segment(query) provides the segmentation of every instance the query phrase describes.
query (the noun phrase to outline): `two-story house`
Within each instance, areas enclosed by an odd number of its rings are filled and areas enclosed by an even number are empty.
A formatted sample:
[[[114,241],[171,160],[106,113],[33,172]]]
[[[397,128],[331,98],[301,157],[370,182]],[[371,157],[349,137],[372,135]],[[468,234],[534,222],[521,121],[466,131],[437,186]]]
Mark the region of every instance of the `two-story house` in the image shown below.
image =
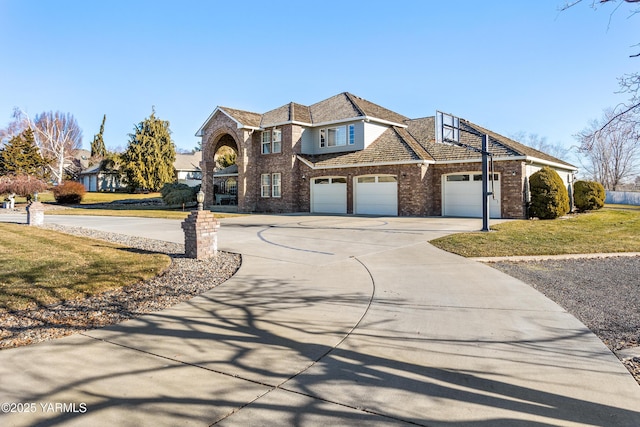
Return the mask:
[[[262,114],[218,106],[195,135],[202,137],[203,157],[201,165],[206,206],[214,204],[214,155],[221,146],[231,147],[237,154],[237,202],[239,212],[301,212],[414,216],[481,216],[482,196],[481,154],[452,144],[436,142],[436,122],[434,117],[411,119],[349,93],[342,93],[309,106],[291,103]],[[567,185],[571,185],[576,168],[568,163],[461,119],[459,124],[461,142],[480,149],[482,134],[489,134],[489,150],[493,155],[491,216],[495,218],[521,218],[526,216],[527,177],[545,165],[555,168]]]

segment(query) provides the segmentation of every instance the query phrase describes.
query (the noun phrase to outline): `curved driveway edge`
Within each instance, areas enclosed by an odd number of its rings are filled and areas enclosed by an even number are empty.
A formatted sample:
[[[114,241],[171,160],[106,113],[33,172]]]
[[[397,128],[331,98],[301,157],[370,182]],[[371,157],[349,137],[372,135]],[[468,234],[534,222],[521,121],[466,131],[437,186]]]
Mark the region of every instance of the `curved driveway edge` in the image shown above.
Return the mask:
[[[640,426],[640,388],[616,357],[583,324],[531,287],[483,264],[441,251],[427,243],[430,239],[453,232],[478,229],[479,220],[436,218],[380,218],[289,215],[285,216],[248,216],[222,220],[219,248],[243,254],[243,266],[232,279],[202,295],[177,306],[109,327],[27,347],[0,351],[0,403],[21,404],[29,413],[0,414],[0,425],[167,425],[368,425],[487,425],[597,425]],[[145,219],[47,216],[47,221],[182,242],[179,221]]]

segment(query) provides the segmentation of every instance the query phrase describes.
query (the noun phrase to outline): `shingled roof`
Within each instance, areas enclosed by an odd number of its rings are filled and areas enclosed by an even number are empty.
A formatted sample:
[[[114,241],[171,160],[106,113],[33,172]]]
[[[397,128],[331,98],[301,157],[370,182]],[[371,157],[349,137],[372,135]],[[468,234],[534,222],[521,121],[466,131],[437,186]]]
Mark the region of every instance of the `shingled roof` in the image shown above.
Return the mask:
[[[491,131],[461,118],[460,123],[461,130],[460,135],[460,141],[465,144],[480,149],[482,144],[481,134],[489,134],[489,151],[496,157],[506,157],[527,156],[560,164],[570,167],[574,166],[562,160]],[[429,154],[437,161],[472,160],[481,158],[481,153],[454,145],[443,143],[435,143],[435,116],[423,118],[406,121],[408,133],[412,135]]]
[[[265,113],[262,115],[260,124],[262,128],[265,128],[284,123],[294,122],[306,124],[310,124],[312,123],[310,111],[309,107],[292,102],[283,106]]]
[[[371,102],[347,92],[344,92],[309,106],[292,102],[262,114],[220,106],[216,108],[222,111],[244,127],[259,128],[266,128],[293,122],[312,126],[324,123],[329,123],[359,119],[365,119],[384,122],[401,126],[408,118]],[[197,134],[202,131],[206,123]],[[207,121],[211,120],[212,114]]]
[[[227,107],[217,107],[238,122],[245,126],[253,127],[257,128],[260,127],[261,119],[261,115],[257,113],[246,111],[234,109]]]
[[[318,155],[301,155],[300,157],[319,166],[332,166],[386,162],[431,161],[441,162],[452,161],[478,160],[481,156],[478,152],[450,144],[435,143],[435,117],[411,119],[347,92],[343,92],[309,106],[292,102],[262,114],[225,107],[217,107],[222,111],[243,126],[259,129],[293,122],[304,125],[314,126],[358,119],[378,121],[390,125],[389,129],[364,150]],[[470,146],[481,149],[481,134],[489,134],[489,150],[497,158],[526,156],[574,168],[574,166],[562,160],[491,131],[464,119],[460,119],[461,130],[460,134],[461,142]]]

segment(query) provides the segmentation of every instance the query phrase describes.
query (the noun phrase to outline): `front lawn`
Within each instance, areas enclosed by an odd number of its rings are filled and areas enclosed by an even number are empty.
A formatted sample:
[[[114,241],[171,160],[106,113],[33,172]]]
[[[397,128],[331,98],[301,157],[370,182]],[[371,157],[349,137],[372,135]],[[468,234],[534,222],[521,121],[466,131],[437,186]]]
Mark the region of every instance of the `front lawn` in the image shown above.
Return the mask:
[[[153,253],[143,253],[115,244],[72,236],[41,228],[9,223],[0,223],[0,311],[24,309],[57,303],[66,300],[82,298],[142,281],[157,275],[168,267],[171,261],[168,255]]]
[[[435,246],[447,251],[468,257],[516,256],[597,253],[626,252],[640,252],[640,208],[628,207],[621,208],[614,205],[609,205],[601,210],[554,220],[519,220],[506,222],[492,226],[489,233],[478,232],[456,234],[436,239],[430,242]]]

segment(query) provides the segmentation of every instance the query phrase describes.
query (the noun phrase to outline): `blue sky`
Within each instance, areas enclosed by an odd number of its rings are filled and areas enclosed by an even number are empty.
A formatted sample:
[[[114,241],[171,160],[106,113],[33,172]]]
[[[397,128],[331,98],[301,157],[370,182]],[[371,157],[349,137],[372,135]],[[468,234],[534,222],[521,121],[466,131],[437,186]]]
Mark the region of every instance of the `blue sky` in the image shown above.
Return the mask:
[[[192,149],[199,139],[193,136],[217,105],[263,113],[292,101],[308,105],[347,91],[414,119],[433,115],[436,109],[458,115],[507,136],[520,132],[537,134],[552,143],[575,145],[574,135],[606,109],[626,100],[626,95],[617,94],[617,77],[639,70],[640,59],[628,57],[640,50],[639,18],[630,16],[630,5],[624,4],[612,14],[616,4],[601,5],[594,11],[589,0],[561,13],[562,0],[494,1],[487,0],[359,1],[172,1],[0,0],[0,52],[4,52],[0,73],[0,127],[9,123],[14,106],[19,107],[32,116],[49,110],[73,113],[83,131],[85,149],[98,131],[103,114],[107,114],[105,141],[108,148],[125,147],[135,124],[149,116],[154,105],[158,117],[170,121],[173,139],[179,148]]]

